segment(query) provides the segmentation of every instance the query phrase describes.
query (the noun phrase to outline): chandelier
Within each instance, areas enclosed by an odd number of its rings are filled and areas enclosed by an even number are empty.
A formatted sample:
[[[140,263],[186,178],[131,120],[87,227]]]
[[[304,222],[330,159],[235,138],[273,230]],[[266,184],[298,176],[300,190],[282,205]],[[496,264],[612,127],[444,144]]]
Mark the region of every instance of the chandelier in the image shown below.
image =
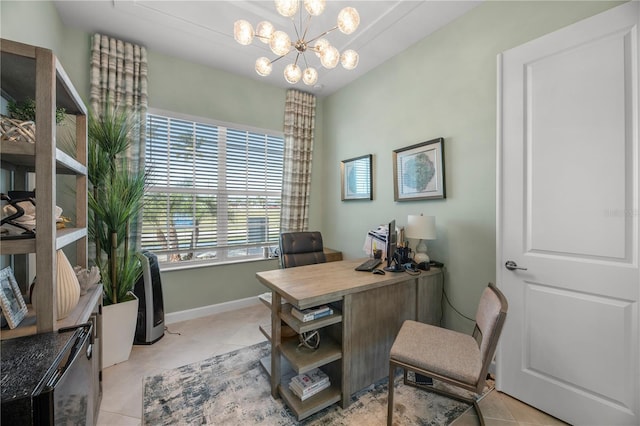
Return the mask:
[[[292,52],[296,53],[295,60],[284,68],[284,79],[293,85],[302,79],[305,84],[310,86],[316,84],[318,77],[318,71],[308,64],[305,52],[314,52],[324,67],[328,69],[334,69],[340,61],[346,70],[352,70],[357,66],[359,58],[358,53],[352,49],[346,50],[341,54],[324,36],[337,29],[348,35],[353,33],[358,27],[360,20],[358,12],[353,7],[345,7],[338,14],[337,25],[312,38],[307,38],[312,16],[319,16],[325,10],[326,0],[304,0],[304,7],[308,13],[303,26],[302,11],[298,6],[303,1],[293,0],[275,0],[276,8],[279,14],[292,19],[297,41],[293,41],[285,31],[276,31],[273,25],[267,21],[258,22],[255,30],[247,20],[239,20],[234,23],[234,37],[237,42],[243,45],[250,45],[255,37],[269,46],[272,52],[279,57],[273,60],[263,57],[257,59],[255,65],[256,72],[262,76],[268,76],[272,71],[272,64]],[[294,17],[300,9],[300,21],[297,26]],[[299,62],[304,64],[304,72],[300,67]]]

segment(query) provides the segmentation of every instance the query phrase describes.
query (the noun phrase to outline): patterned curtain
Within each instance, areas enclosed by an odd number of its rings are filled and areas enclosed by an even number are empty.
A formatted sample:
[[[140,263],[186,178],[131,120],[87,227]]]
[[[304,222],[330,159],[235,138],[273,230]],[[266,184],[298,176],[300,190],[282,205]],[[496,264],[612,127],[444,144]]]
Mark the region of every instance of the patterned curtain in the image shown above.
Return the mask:
[[[281,216],[280,223],[280,232],[304,231],[308,230],[309,202],[311,181],[312,158],[314,135],[316,98],[314,95],[295,90],[289,89],[286,95],[284,126],[284,160]]]
[[[145,48],[134,44],[99,34],[93,34],[91,41],[92,46],[90,68],[90,107],[95,114],[100,114],[107,108],[125,108],[134,114],[137,124],[127,155],[129,167],[133,173],[144,169],[146,130],[146,115],[148,107],[147,90],[147,56]],[[138,223],[132,223],[130,233],[130,241],[135,247],[139,246],[140,235]]]

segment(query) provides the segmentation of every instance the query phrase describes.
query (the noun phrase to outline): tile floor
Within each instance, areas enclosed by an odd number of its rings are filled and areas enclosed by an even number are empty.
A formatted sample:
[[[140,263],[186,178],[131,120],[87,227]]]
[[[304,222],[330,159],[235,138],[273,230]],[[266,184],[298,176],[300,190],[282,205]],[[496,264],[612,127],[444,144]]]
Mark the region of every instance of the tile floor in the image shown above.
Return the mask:
[[[169,325],[164,337],[153,345],[134,345],[130,358],[127,362],[106,368],[103,372],[103,395],[98,422],[99,426],[118,426],[141,425],[142,407],[142,383],[144,377],[165,370],[174,368],[257,343],[266,339],[258,329],[258,324],[269,324],[269,311],[260,303],[254,307],[245,308]],[[480,403],[486,423],[490,425],[560,425],[565,424],[531,407],[496,391],[491,391]],[[474,412],[470,410],[454,422],[454,426],[466,426],[480,424]]]

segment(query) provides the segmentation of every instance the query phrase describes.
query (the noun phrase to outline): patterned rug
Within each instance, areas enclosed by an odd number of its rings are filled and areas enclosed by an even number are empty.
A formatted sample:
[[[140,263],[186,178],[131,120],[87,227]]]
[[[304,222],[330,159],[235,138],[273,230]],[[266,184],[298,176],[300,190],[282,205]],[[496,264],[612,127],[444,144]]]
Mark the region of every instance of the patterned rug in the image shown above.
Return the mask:
[[[150,425],[280,425],[385,425],[387,412],[387,379],[382,380],[352,396],[352,402],[344,411],[337,403],[299,422],[281,399],[275,400],[271,397],[269,379],[259,360],[271,353],[268,341],[249,347],[144,378],[143,413],[143,425]],[[394,423],[404,425],[448,425],[468,409],[469,405],[434,394],[403,385],[400,374],[396,379]]]

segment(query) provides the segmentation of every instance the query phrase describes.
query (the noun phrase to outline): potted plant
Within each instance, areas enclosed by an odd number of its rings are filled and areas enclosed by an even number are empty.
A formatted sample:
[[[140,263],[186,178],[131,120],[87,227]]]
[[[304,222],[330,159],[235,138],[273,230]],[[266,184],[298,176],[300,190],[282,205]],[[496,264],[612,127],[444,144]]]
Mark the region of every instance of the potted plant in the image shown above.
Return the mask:
[[[0,116],[0,139],[15,142],[20,142],[35,143],[36,102],[30,98],[26,98],[26,100],[20,102],[10,99],[7,104],[7,110],[8,116]],[[60,124],[64,121],[66,114],[65,108],[57,107],[55,116],[56,124]]]
[[[104,291],[103,328],[103,355],[102,366],[106,367],[128,359],[134,339],[138,306],[138,301],[133,294],[133,287],[143,272],[135,250],[129,243],[131,222],[139,215],[146,186],[147,176],[145,172],[130,172],[125,154],[129,147],[131,135],[137,124],[134,120],[132,114],[123,109],[107,107],[101,115],[90,111],[88,125],[88,177],[91,187],[88,195],[89,215],[89,238],[95,245],[95,254],[94,263],[100,269]]]

